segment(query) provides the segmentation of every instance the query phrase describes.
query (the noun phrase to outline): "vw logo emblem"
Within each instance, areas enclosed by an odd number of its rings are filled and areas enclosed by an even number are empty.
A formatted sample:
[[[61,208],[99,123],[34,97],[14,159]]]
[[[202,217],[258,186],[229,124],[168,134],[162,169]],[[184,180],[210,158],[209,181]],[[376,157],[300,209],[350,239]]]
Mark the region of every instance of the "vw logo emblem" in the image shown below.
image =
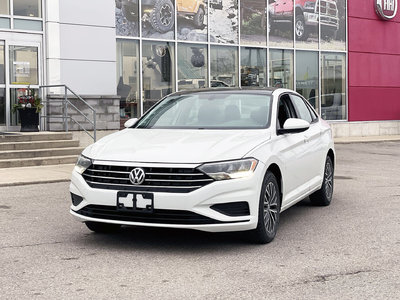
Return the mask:
[[[143,183],[145,179],[145,173],[143,169],[139,168],[135,168],[130,172],[129,177],[130,180],[133,185],[139,185]]]

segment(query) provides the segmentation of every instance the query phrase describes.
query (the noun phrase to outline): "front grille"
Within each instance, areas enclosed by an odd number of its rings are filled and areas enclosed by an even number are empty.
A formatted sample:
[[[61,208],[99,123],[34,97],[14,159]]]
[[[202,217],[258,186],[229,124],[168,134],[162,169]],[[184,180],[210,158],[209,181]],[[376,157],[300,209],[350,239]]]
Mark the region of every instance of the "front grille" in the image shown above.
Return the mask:
[[[195,225],[218,224],[231,223],[246,222],[249,220],[233,222],[224,222],[212,219],[189,211],[177,210],[168,210],[154,209],[153,213],[147,214],[130,211],[118,211],[116,206],[89,205],[76,212],[81,215],[93,218],[111,220],[133,222],[166,224],[187,225]]]
[[[323,15],[335,17],[337,16],[337,8],[336,3],[332,2],[322,1],[320,1],[320,12],[321,16]],[[318,10],[318,6],[317,4],[317,8]],[[316,10],[317,12],[319,11],[317,10]]]
[[[145,173],[145,181],[140,185],[133,185],[129,179],[129,174],[136,167],[120,166],[102,165],[92,164],[82,175],[89,186],[100,189],[121,190],[153,192],[188,193],[200,188],[214,181],[214,180],[205,174],[194,168],[165,168],[141,167]]]

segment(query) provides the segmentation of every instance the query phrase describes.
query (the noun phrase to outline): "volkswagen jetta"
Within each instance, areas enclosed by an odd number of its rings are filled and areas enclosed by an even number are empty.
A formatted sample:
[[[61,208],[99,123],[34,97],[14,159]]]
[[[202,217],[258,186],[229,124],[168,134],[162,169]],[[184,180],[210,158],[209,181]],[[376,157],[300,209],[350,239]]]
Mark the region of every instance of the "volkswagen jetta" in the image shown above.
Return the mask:
[[[194,229],[213,232],[232,231],[247,231],[256,242],[265,243],[272,241],[276,234],[281,212],[307,197],[316,205],[325,206],[330,204],[333,192],[335,157],[333,138],[329,125],[321,119],[309,103],[295,92],[284,89],[207,89],[199,91],[174,93],[164,98],[138,120],[133,118],[125,123],[126,129],[103,138],[85,149],[79,158],[72,175],[70,190],[72,198],[71,213],[95,232],[111,232],[119,229],[120,225],[128,225]]]

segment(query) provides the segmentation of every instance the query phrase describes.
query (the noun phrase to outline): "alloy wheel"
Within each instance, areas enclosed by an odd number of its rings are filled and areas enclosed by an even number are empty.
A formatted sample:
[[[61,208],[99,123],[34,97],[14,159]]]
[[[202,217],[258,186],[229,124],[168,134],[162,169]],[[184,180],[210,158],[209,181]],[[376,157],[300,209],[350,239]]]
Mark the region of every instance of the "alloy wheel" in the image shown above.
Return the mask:
[[[160,12],[160,19],[161,23],[165,26],[169,26],[171,24],[172,18],[172,13],[171,8],[168,4],[164,4],[161,9]]]
[[[265,228],[268,233],[273,233],[275,230],[276,225],[278,216],[278,193],[277,188],[274,183],[270,182],[267,184],[266,189],[264,196],[263,210],[264,214],[263,213],[264,219],[264,224]]]
[[[333,190],[333,170],[332,165],[329,161],[326,165],[325,170],[325,175],[324,173],[325,179],[325,188],[326,196],[329,200],[332,196]]]

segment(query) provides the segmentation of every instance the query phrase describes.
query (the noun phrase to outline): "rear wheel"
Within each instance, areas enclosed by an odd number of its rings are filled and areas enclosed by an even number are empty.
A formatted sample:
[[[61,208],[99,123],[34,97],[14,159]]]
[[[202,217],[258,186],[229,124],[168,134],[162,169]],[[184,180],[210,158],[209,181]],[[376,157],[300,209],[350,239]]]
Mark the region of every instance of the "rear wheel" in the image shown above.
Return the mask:
[[[263,244],[268,243],[272,241],[276,235],[277,229],[279,224],[280,214],[281,200],[281,196],[278,183],[276,178],[272,172],[267,171],[263,183],[259,203],[258,224],[256,229],[252,231],[253,236],[253,240],[258,243]]]
[[[92,231],[96,232],[97,233],[113,233],[118,232],[121,226],[121,225],[116,224],[102,223],[98,222],[94,222],[88,221],[89,222],[85,222],[86,226]]]
[[[310,200],[313,205],[320,206],[326,206],[330,205],[332,198],[333,194],[334,182],[334,167],[331,158],[327,156],[325,164],[324,175],[323,182],[321,188],[309,196]]]

